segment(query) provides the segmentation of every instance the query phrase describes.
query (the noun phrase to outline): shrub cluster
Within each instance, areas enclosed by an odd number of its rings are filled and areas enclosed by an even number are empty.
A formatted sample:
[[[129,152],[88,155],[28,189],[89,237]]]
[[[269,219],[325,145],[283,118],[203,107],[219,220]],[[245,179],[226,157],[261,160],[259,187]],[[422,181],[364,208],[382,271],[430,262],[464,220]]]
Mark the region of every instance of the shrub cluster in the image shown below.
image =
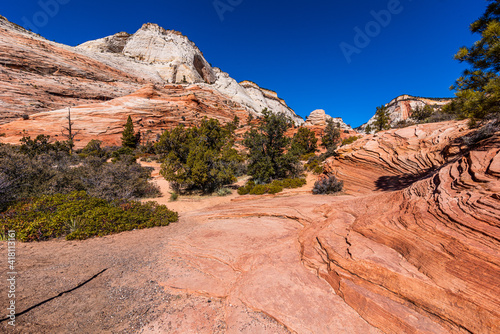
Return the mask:
[[[342,191],[343,187],[343,181],[339,180],[333,175],[328,175],[328,176],[319,180],[315,182],[313,189],[313,194],[317,195],[318,194],[333,194]]]
[[[361,138],[362,137],[352,136],[347,138],[342,141],[341,146],[349,145],[350,144]]]
[[[303,186],[308,182],[303,178],[289,178],[282,180],[275,180],[268,184],[257,184],[253,181],[249,181],[246,185],[238,189],[238,195],[245,195],[249,194],[253,195],[274,194],[281,192],[284,189],[291,189],[298,188]]]
[[[55,149],[47,149],[37,146],[31,149],[25,146],[17,147],[3,144],[0,148],[0,205],[0,211],[5,208],[7,203],[14,200],[36,196],[61,193],[65,194],[75,191],[86,191],[89,195],[109,200],[120,199],[132,199],[144,197],[153,197],[159,194],[158,187],[148,182],[151,177],[151,169],[143,167],[136,163],[134,158],[120,160],[114,163],[106,163],[106,156],[97,150],[93,150],[80,156],[76,155],[70,156],[67,152]]]
[[[67,240],[81,240],[96,236],[101,236],[136,229],[148,228],[156,226],[165,226],[178,220],[177,212],[169,211],[166,206],[151,202],[144,203],[124,200],[109,201],[91,196],[82,191],[68,194],[45,195],[37,198],[32,198],[19,201],[0,214],[0,231],[16,230],[18,239],[22,241],[41,241],[65,236]]]

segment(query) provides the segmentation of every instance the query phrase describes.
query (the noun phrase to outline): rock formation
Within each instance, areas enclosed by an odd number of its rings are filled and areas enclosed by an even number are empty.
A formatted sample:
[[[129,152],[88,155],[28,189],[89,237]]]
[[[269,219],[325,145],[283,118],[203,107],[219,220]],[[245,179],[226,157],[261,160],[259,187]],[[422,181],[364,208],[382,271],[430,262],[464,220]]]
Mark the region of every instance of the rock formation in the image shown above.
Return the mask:
[[[432,106],[437,109],[439,109],[443,106],[451,102],[452,99],[446,98],[428,98],[416,97],[408,95],[402,95],[385,104],[387,108],[387,113],[389,117],[389,121],[391,126],[395,125],[400,122],[408,120],[411,117],[412,111],[419,107],[421,108],[427,105]],[[371,126],[375,122],[376,116],[375,115],[367,122],[356,129],[363,132],[367,125]]]
[[[307,118],[306,123],[305,121],[304,126],[310,127],[317,126],[322,126],[322,127],[326,126],[327,120],[330,119],[334,121],[335,123],[339,124],[340,129],[345,130],[352,130],[352,128],[344,122],[342,118],[339,117],[335,118],[331,117],[331,116],[326,114],[324,110],[320,109],[319,109],[311,112],[311,113]]]
[[[249,91],[219,69],[211,67],[199,49],[186,37],[175,31],[168,31],[155,24],[145,24],[135,33],[131,35],[123,32],[97,40],[84,43],[74,48],[49,41],[14,24],[1,17],[0,22],[0,80],[5,84],[0,93],[0,124],[7,123],[23,116],[27,118],[31,114],[110,100],[128,95],[149,84],[153,84],[159,87],[169,84],[181,84],[185,89],[189,89],[191,85],[223,96],[224,105],[230,104],[239,109],[244,109],[248,112],[258,116],[264,108],[290,115],[298,125],[303,122],[275,93],[252,86]]]

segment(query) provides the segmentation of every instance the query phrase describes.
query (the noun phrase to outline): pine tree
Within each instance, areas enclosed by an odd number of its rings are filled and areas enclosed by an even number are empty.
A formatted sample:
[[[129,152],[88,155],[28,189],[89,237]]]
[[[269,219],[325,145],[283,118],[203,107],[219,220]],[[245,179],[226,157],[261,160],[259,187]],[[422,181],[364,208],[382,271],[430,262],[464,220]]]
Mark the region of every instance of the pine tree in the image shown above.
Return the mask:
[[[322,158],[326,158],[331,156],[334,155],[336,149],[341,137],[340,129],[340,125],[332,120],[333,119],[328,119],[324,134],[321,139],[322,139],[322,145],[326,150],[326,154]]]
[[[377,108],[375,122],[373,123],[373,127],[374,125],[376,131],[380,131],[390,129],[389,120],[390,122],[389,116],[387,112],[387,108],[383,105]]]
[[[490,3],[482,17],[470,25],[470,32],[481,35],[481,39],[476,42],[470,47],[462,47],[455,56],[458,61],[468,63],[472,68],[465,70],[463,74],[451,88],[456,90],[457,99],[450,104],[444,107],[443,110],[450,113],[458,114],[459,117],[468,118],[474,123],[476,119],[481,119],[489,115],[500,113],[500,58],[499,54],[500,46],[500,0],[489,0]]]
[[[133,149],[137,147],[138,141],[137,142],[138,137],[135,133],[133,123],[130,115],[129,115],[125,126],[123,131],[121,141],[122,139],[122,147],[126,147],[131,148]]]

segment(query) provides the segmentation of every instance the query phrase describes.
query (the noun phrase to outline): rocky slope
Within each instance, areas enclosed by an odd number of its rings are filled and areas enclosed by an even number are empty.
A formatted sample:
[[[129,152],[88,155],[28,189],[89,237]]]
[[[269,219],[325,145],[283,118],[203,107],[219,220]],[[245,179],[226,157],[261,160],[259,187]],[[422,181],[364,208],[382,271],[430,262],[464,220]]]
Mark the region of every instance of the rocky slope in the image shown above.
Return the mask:
[[[443,98],[430,98],[416,97],[409,95],[402,95],[385,104],[387,108],[387,113],[389,117],[389,124],[393,126],[400,122],[408,120],[412,116],[412,111],[418,107],[422,108],[427,105],[432,106],[436,109],[440,109],[443,106],[451,102],[451,99]],[[367,125],[372,126],[375,121],[376,117],[375,115],[367,122],[356,129],[363,132]]]
[[[248,90],[219,69],[210,66],[199,49],[186,37],[176,31],[168,31],[154,24],[146,24],[133,34],[121,33],[98,40],[85,43],[75,48],[48,41],[0,17],[0,80],[3,84],[0,94],[0,124],[7,123],[26,115],[111,100],[128,95],[149,84],[153,84],[159,87],[169,84],[180,84],[187,90],[192,84],[206,91],[213,91],[214,95],[223,96],[226,102],[255,115],[259,115],[264,107],[276,112],[282,112],[293,118],[297,124],[304,122],[274,93],[255,86]]]

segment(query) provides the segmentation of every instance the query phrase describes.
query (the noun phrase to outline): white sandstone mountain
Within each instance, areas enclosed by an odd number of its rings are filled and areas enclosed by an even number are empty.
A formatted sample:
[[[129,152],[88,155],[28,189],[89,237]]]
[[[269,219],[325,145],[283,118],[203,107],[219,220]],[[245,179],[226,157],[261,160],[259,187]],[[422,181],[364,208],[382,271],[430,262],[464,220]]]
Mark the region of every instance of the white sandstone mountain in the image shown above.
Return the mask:
[[[202,53],[187,37],[178,32],[164,29],[155,24],[146,23],[137,32],[131,35],[123,32],[110,36],[84,43],[76,47],[78,51],[96,59],[108,65],[141,77],[150,82],[161,84],[173,83],[178,84],[193,84],[204,85],[218,91],[233,101],[241,104],[249,110],[257,115],[265,108],[277,113],[284,113],[293,119],[296,124],[301,124],[305,121],[293,111],[275,92],[260,88],[257,84],[247,81],[239,83],[218,68],[213,67],[207,62]]]

